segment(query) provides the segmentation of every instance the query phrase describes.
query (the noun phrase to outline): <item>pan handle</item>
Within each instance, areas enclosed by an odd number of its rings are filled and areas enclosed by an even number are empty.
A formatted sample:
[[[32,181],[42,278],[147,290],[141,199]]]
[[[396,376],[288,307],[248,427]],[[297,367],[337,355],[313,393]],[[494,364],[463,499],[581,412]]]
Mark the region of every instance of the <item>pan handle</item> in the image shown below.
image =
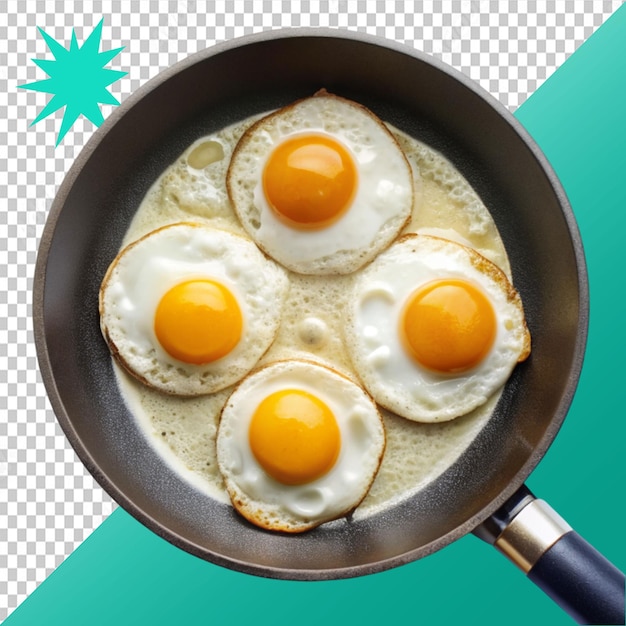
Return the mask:
[[[536,498],[526,486],[522,486],[501,508],[473,531],[475,535],[494,546],[516,565],[536,584],[580,624],[625,624],[625,575],[597,551],[577,533],[545,502]]]

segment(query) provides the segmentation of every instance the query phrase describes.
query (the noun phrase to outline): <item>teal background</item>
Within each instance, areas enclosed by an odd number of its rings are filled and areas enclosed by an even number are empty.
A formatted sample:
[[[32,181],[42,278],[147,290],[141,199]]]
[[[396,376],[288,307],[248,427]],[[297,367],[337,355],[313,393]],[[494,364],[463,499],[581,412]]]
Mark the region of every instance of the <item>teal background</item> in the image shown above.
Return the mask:
[[[301,583],[260,579],[218,568],[176,549],[141,526],[119,508],[4,622],[7,626],[103,624],[209,624],[224,620],[258,626],[291,622],[304,626],[348,621],[362,625],[403,622],[433,624],[572,624],[571,620],[500,555],[470,535],[434,555],[398,569],[358,579],[317,583]],[[622,569],[626,569],[626,542],[624,538],[624,445],[626,431],[623,403],[624,373],[623,356],[626,352],[623,243],[626,232],[626,186],[624,182],[626,135],[626,7],[620,8],[515,114],[539,143],[564,184],[579,224],[587,256],[591,295],[591,319],[587,353],[580,383],[572,408],[557,439],[527,483],[531,489],[552,504],[570,524]]]

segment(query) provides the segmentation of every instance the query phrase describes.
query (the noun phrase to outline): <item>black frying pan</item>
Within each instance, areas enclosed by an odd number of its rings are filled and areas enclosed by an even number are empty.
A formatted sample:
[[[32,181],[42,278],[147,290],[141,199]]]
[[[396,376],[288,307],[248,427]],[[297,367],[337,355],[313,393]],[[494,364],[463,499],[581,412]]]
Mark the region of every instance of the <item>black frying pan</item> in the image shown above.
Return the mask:
[[[141,522],[176,545],[206,560],[245,572],[269,577],[310,580],[350,577],[387,569],[423,557],[472,531],[501,549],[578,619],[599,623],[623,623],[623,575],[580,539],[550,508],[532,496],[522,484],[556,436],[570,404],[581,368],[587,332],[588,296],[585,262],[579,234],[565,194],[541,152],[510,113],[462,75],[414,50],[354,33],[303,29],[262,34],[222,44],[193,56],[156,77],[122,104],[96,133],[75,162],[54,201],[41,242],[34,285],[35,336],[42,375],[59,422],[83,463],[114,499]],[[159,174],[196,138],[243,118],[313,94],[320,87],[363,103],[384,119],[434,147],[451,160],[475,188],[493,215],[510,257],[515,284],[522,297],[533,342],[532,358],[516,368],[489,423],[455,465],[415,496],[383,514],[364,520],[335,522],[296,537],[264,532],[248,524],[229,507],[210,500],[181,480],[146,442],[118,393],[110,357],[99,330],[97,299],[100,282],[142,197]]]

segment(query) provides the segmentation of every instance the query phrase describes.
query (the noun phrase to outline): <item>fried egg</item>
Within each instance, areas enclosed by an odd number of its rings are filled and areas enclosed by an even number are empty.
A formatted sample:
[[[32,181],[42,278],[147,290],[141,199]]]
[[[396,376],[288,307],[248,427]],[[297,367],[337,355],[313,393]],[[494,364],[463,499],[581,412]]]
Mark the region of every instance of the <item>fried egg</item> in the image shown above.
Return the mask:
[[[252,242],[234,210],[226,189],[226,174],[235,147],[246,131],[268,113],[262,113],[233,123],[191,143],[155,182],[143,200],[125,235],[123,245],[128,244],[165,225],[183,221],[190,221],[237,234]],[[149,442],[174,471],[205,495],[223,504],[232,502],[217,462],[216,437],[222,411],[235,386],[231,385],[217,392],[189,397],[166,394],[137,380],[122,368],[114,367],[123,398]],[[362,519],[381,514],[425,487],[449,468],[489,421],[502,391],[502,386],[489,400],[462,418],[425,424],[401,417],[378,404],[385,426],[385,452],[376,478],[350,519]],[[427,145],[385,122],[411,165],[414,179],[414,211],[401,233],[423,233],[456,241],[477,251],[499,266],[510,277],[510,269],[505,248],[488,209],[470,185],[446,158]],[[369,265],[352,273],[316,275],[287,271],[289,288],[286,300],[279,302],[281,322],[275,338],[254,368],[291,359],[316,360],[360,383],[359,375],[344,341],[346,313],[350,310],[354,283]],[[254,512],[254,499],[248,496],[246,501]],[[285,241],[290,245],[291,235]]]
[[[390,244],[408,221],[413,207],[413,172],[396,139],[380,120],[369,110],[359,104],[321,91],[312,97],[297,102],[272,113],[253,124],[242,137],[235,148],[227,174],[228,193],[238,218],[249,235],[267,254],[292,271],[304,274],[346,274],[357,270]]]
[[[446,421],[465,414],[482,404],[505,383],[517,363],[527,358],[530,351],[530,340],[519,295],[499,268],[472,249],[455,242],[424,235],[410,234],[403,237],[383,253],[360,274],[353,289],[346,327],[346,342],[355,368],[369,393],[384,407],[407,419],[424,422]]]
[[[217,460],[233,505],[247,519],[262,528],[297,533],[348,514],[363,500],[379,468],[385,448],[385,434],[382,420],[375,404],[362,388],[335,370],[310,361],[293,359],[272,363],[247,376],[228,399],[221,414],[217,438]]]
[[[288,290],[288,281],[284,270],[263,255],[253,243],[237,235],[192,223],[176,223],[153,231],[123,249],[110,266],[102,283],[99,300],[101,329],[112,353],[127,370],[141,381],[162,391],[179,395],[194,395],[212,393],[235,383],[251,370],[273,341],[280,321],[280,312]]]

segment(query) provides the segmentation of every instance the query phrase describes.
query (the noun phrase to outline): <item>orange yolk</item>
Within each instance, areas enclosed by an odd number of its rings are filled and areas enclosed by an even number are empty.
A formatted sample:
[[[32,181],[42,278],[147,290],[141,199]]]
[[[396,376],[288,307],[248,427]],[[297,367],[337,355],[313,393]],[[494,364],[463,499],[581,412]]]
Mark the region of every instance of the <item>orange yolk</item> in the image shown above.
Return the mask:
[[[241,312],[236,299],[228,289],[219,283],[208,279],[185,281],[173,287],[162,297],[157,308],[154,321],[154,327],[157,338],[163,348],[173,357],[181,361],[192,364],[203,364],[215,361],[228,354],[237,344],[241,338],[243,321]]]
[[[433,281],[416,290],[410,297],[401,316],[401,334],[406,348],[411,356],[424,367],[443,373],[460,372],[474,367],[486,356],[494,342],[496,331],[496,318],[492,305],[483,292],[465,281],[452,279]]]
[[[263,187],[265,196],[271,208],[282,221],[299,230],[311,230],[323,228],[330,225],[340,218],[349,208],[356,188],[357,176],[355,163],[346,148],[332,138],[320,135],[305,135],[291,138],[282,143],[271,153],[263,173]]]
[[[341,442],[340,433],[335,417],[327,405],[315,396],[302,390],[290,389],[276,392],[265,398],[258,406],[251,420],[249,431],[249,440],[251,449],[258,462],[268,474],[276,480],[287,485],[298,485],[310,482],[326,474],[333,466],[339,454]]]

